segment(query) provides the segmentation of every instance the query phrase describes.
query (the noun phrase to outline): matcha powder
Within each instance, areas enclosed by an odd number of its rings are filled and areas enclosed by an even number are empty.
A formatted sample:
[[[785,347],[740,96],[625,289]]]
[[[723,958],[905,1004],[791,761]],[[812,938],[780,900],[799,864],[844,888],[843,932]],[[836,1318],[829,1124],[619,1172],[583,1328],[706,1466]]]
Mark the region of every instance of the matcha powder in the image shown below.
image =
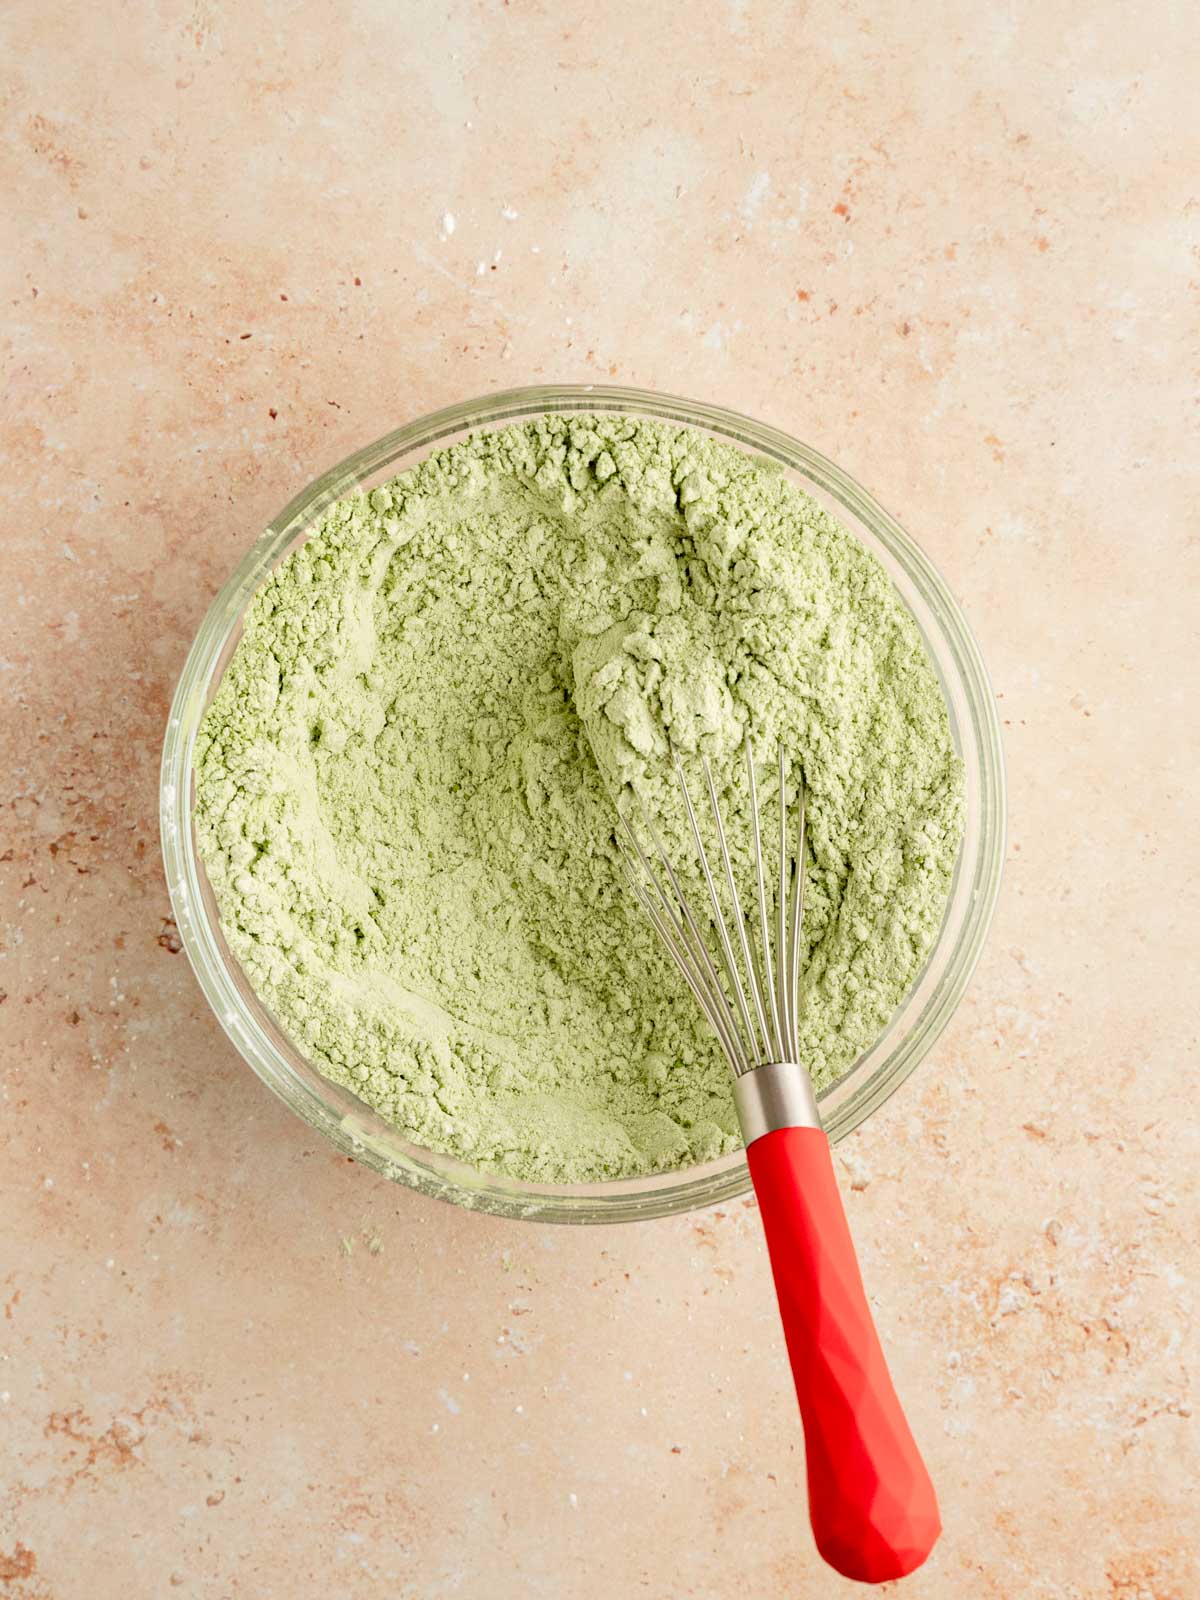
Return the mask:
[[[710,1159],[739,1145],[729,1070],[698,1009],[625,882],[612,838],[617,794],[631,786],[658,817],[679,858],[687,860],[666,737],[687,763],[710,758],[736,838],[745,836],[743,739],[751,731],[767,785],[779,740],[802,766],[809,792],[801,1055],[820,1087],[872,1044],[918,974],[940,926],[962,829],[963,781],[939,684],[912,618],[875,558],[772,466],[690,430],[612,415],[545,416],[444,448],[384,487],[337,502],[255,596],[239,646],[204,719],[196,751],[196,828],[228,941],[258,993],[300,1050],[415,1142],[523,1180],[580,1182],[650,1173]]]

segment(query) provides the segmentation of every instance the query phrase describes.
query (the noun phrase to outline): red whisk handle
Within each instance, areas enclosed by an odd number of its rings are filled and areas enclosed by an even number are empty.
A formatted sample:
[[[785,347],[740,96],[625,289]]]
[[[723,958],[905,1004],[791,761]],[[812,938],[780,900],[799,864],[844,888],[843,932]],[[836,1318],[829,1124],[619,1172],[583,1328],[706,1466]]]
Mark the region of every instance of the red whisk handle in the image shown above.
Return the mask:
[[[748,1144],[748,1162],[761,1212],[805,1434],[810,1517],[817,1547],[825,1560],[843,1575],[866,1582],[881,1582],[909,1574],[927,1558],[942,1529],[935,1492],[894,1390],[867,1301],[825,1134],[818,1126],[787,1126],[764,1133]]]

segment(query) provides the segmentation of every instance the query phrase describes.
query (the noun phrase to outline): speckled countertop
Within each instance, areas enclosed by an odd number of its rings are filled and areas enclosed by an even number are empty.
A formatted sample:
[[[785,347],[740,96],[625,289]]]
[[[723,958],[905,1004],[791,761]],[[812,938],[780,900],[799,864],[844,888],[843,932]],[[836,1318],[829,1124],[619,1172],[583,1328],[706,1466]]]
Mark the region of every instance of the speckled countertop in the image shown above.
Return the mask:
[[[0,812],[0,1600],[364,1596],[814,1600],[849,1592],[815,1558],[804,1516],[802,1449],[756,1215],[748,1204],[626,1230],[561,1231],[470,1216],[385,1185],[317,1144],[245,1069],[204,1007],[171,924],[156,838],[156,766],[169,693],[207,603],[255,532],[314,472],[403,419],[471,394],[541,379],[626,381],[715,400],[788,428],[845,464],[915,533],[963,600],[993,672],[1007,737],[1012,822],[1006,883],[990,946],[957,1018],[917,1077],[839,1153],[849,1210],[898,1380],[942,1493],[947,1532],[930,1565],[902,1591],[925,1600],[1190,1600],[1197,1592],[1194,1298],[1197,1273],[1195,699],[1197,293],[1200,253],[1195,31],[1171,0],[1082,8],[1070,0],[905,7],[829,1],[658,8],[641,3],[189,4],[55,8],[13,0],[0,18],[4,187]]]

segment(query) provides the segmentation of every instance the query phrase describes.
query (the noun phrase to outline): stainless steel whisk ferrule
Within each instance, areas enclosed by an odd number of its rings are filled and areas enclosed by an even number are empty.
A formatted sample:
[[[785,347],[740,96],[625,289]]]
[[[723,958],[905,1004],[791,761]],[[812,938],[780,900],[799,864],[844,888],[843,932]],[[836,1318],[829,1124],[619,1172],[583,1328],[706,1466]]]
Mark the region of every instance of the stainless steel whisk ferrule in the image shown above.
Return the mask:
[[[703,757],[703,770],[719,855],[718,873],[714,873],[682,764],[674,749],[670,754],[709,902],[708,914],[701,922],[691,904],[657,827],[635,792],[641,823],[651,842],[648,850],[624,808],[618,808],[623,833],[613,835],[635,895],[689,986],[717,1038],[735,1075],[735,1101],[746,1145],[774,1128],[821,1126],[809,1075],[798,1061],[800,940],[804,898],[805,786],[801,778],[790,793],[787,756],[781,747],[778,759],[778,870],[768,894],[763,845],[764,834],[752,748],[748,736],[745,745],[755,901],[748,914],[743,907],[711,766]],[[716,956],[703,926],[712,926]]]

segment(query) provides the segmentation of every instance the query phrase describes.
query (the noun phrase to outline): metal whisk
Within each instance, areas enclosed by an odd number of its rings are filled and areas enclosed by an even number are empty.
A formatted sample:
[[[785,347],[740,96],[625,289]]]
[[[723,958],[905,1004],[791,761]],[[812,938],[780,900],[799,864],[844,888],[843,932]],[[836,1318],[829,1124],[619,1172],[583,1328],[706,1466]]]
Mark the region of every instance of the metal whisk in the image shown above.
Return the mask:
[[[754,755],[748,739],[745,746],[754,895],[749,914],[744,910],[711,766],[702,762],[725,890],[712,869],[682,764],[673,751],[672,761],[709,906],[698,918],[653,818],[637,800],[649,850],[624,809],[618,808],[623,831],[613,836],[634,892],[702,1009],[735,1075],[734,1099],[764,1227],[805,1432],[810,1516],[817,1547],[831,1567],[859,1581],[882,1582],[907,1574],[925,1561],[941,1530],[936,1495],[894,1390],[868,1305],[809,1075],[799,1060],[800,966],[804,892],[805,786],[801,778],[789,787],[786,753],[778,753],[779,871],[767,875]]]
[[[717,1037],[737,1080],[761,1067],[795,1063],[798,1055],[799,984],[804,891],[805,789],[802,779],[794,787],[795,820],[789,828],[789,792],[786,753],[781,749],[778,760],[779,846],[777,890],[772,908],[766,888],[757,779],[749,740],[745,745],[758,924],[743,911],[711,767],[706,758],[703,766],[729,905],[727,912],[705,849],[696,812],[680,760],[673,756],[674,769],[711,906],[709,921],[716,934],[716,963],[652,817],[639,807],[658,862],[657,870],[624,809],[619,811],[624,837],[615,836],[633,890],[683,975]],[[770,1075],[771,1091],[796,1103],[788,1109],[804,1113],[803,1126],[821,1126],[808,1074],[799,1069]],[[760,1078],[751,1093],[737,1096],[739,1117],[752,1113],[768,1082]],[[774,921],[776,934],[773,948],[770,929]]]

